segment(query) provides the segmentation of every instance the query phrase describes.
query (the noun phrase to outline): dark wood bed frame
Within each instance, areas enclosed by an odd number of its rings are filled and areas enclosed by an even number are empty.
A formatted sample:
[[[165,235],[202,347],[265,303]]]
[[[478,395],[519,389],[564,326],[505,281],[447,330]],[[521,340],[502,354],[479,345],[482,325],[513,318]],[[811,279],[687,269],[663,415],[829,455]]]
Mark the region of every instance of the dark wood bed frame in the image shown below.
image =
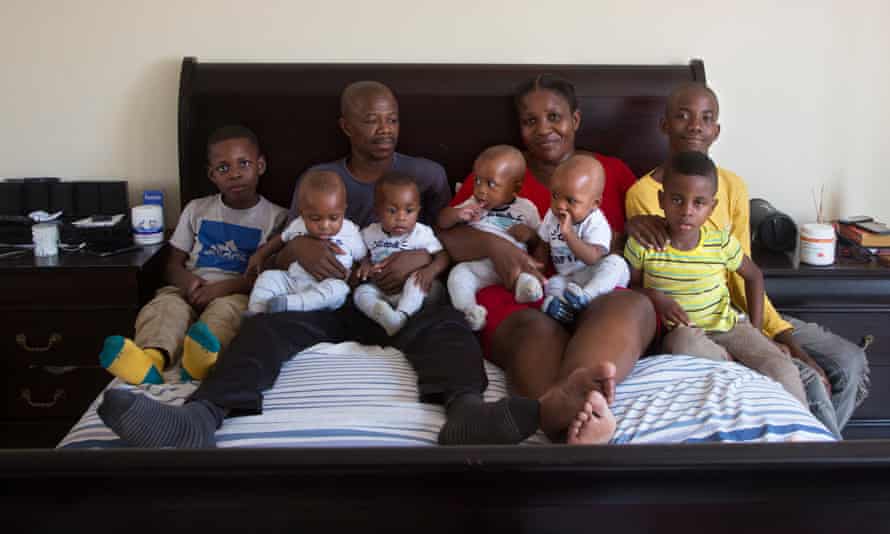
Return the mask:
[[[260,532],[293,531],[415,530],[419,532],[499,531],[610,532],[878,532],[890,525],[890,441],[823,444],[611,446],[592,447],[532,446],[387,449],[308,449],[37,451],[0,451],[5,532],[83,529],[96,532],[135,528],[159,532],[221,530]],[[541,72],[557,73],[576,83],[583,115],[578,145],[622,158],[639,175],[662,160],[666,144],[657,127],[665,96],[674,85],[687,80],[705,81],[703,64],[643,66],[437,65],[205,63],[187,57],[182,64],[179,113],[180,181],[182,203],[213,191],[204,171],[206,136],[214,127],[231,122],[245,123],[259,134],[270,168],[260,185],[264,196],[288,206],[296,175],[310,164],[342,156],[348,146],[337,128],[338,93],[350,81],[375,78],[391,86],[400,99],[402,125],[399,151],[440,161],[454,182],[468,173],[474,155],[489,144],[519,142],[511,95],[520,82]]]

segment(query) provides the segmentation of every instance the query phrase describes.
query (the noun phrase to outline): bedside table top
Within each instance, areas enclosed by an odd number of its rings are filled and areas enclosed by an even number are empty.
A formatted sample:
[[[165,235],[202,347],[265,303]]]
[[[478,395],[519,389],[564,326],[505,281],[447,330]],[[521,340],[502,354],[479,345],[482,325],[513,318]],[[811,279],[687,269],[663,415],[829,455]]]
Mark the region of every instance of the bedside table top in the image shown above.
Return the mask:
[[[163,248],[163,244],[143,246],[139,250],[103,257],[81,251],[70,252],[60,251],[58,256],[38,258],[33,255],[33,251],[28,250],[23,254],[11,257],[0,258],[0,271],[9,270],[48,270],[59,269],[110,268],[132,267],[139,268],[144,266]]]

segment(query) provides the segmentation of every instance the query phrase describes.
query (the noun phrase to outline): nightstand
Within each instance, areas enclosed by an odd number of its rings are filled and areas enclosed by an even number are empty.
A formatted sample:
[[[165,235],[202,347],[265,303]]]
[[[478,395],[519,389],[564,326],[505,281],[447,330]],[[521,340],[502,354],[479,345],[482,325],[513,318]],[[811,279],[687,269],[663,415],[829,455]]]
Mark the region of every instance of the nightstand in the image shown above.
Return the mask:
[[[801,264],[793,256],[753,249],[754,259],[764,273],[767,293],[779,312],[807,321],[817,323],[851,341],[866,347],[870,370],[871,383],[869,396],[857,410],[843,432],[847,439],[875,438],[890,439],[890,322],[890,268],[879,265],[874,260],[864,263],[839,257],[834,265],[820,267]]]
[[[62,253],[54,258],[36,258],[29,252],[22,256],[0,259],[0,311],[4,318],[0,324],[0,346],[6,394],[0,419],[0,447],[54,447],[112,377],[97,364],[104,337],[114,334],[132,336],[135,318],[142,303],[148,300],[160,281],[162,269],[162,244],[135,251],[107,257],[97,257],[82,253]]]

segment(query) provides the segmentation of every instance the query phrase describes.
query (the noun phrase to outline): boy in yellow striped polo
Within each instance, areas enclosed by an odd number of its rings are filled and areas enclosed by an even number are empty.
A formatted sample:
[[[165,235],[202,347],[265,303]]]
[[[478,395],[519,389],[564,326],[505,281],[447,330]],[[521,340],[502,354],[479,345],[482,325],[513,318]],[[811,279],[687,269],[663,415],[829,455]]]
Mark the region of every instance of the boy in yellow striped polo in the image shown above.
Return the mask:
[[[640,289],[650,297],[658,313],[670,331],[663,340],[663,349],[668,353],[692,355],[720,361],[738,360],[745,365],[779,382],[806,407],[807,405],[804,389],[797,369],[789,357],[760,332],[763,317],[764,285],[761,271],[743,251],[738,240],[727,231],[708,228],[703,225],[715,207],[718,183],[716,167],[707,155],[693,151],[674,154],[665,170],[659,202],[664,212],[670,240],[664,250],[646,249],[630,236],[625,248],[625,255],[631,267],[631,286]],[[749,317],[742,318],[731,305],[726,275],[728,271],[738,273],[744,280]]]

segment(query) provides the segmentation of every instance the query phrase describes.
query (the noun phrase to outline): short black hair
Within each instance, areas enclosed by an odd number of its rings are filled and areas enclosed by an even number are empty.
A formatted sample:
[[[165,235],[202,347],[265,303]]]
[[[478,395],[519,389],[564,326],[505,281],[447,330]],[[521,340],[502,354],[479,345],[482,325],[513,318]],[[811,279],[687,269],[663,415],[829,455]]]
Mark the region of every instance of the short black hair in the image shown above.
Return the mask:
[[[397,171],[389,171],[382,176],[375,184],[375,196],[379,197],[382,193],[382,189],[384,185],[401,186],[413,186],[417,189],[417,183],[414,177],[405,173]]]
[[[708,179],[712,185],[716,195],[718,187],[717,169],[715,164],[706,154],[696,151],[684,151],[676,154],[672,157],[664,171],[662,181],[665,186],[674,175],[700,176]]]
[[[242,125],[234,124],[219,127],[208,136],[207,145],[208,153],[211,146],[221,142],[233,139],[245,139],[249,142],[256,148],[258,152],[261,152],[258,137],[252,130]]]
[[[573,113],[578,109],[578,104],[574,85],[566,79],[548,73],[544,73],[521,84],[517,89],[514,98],[514,102],[517,109],[521,107],[522,99],[529,93],[539,90],[549,90],[561,96],[566,102]]]

